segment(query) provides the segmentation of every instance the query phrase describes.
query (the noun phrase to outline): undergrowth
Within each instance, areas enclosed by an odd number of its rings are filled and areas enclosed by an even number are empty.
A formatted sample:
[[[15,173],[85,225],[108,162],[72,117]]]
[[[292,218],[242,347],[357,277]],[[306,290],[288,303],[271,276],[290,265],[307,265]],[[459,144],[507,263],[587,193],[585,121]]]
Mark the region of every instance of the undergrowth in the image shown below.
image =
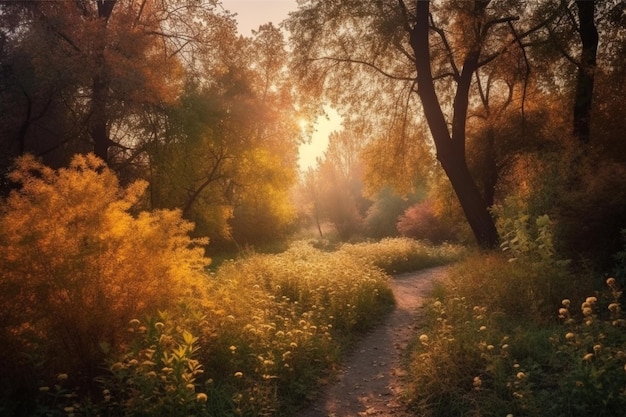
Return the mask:
[[[392,308],[394,301],[389,285],[389,276],[381,269],[402,270],[426,267],[459,257],[460,250],[452,247],[439,249],[405,239],[390,239],[376,244],[345,245],[333,252],[319,251],[306,242],[296,242],[286,252],[276,255],[251,255],[243,259],[224,262],[218,270],[207,275],[204,296],[179,300],[176,307],[144,317],[136,317],[124,324],[129,343],[110,350],[96,380],[85,386],[79,375],[63,372],[51,375],[40,370],[31,390],[35,400],[30,403],[30,415],[63,416],[176,416],[181,415],[240,416],[294,415],[299,407],[312,399],[321,383],[328,378],[346,350],[358,335],[372,327]],[[8,415],[18,410],[7,403],[2,411]]]
[[[417,415],[426,416],[474,415],[487,416],[621,416],[626,406],[626,323],[622,309],[622,291],[617,280],[609,278],[602,289],[593,289],[591,277],[573,274],[567,261],[557,259],[552,243],[551,225],[548,217],[506,216],[499,225],[505,251],[500,254],[477,254],[452,268],[448,278],[438,284],[428,308],[429,312],[427,329],[419,336],[411,353],[408,398]]]

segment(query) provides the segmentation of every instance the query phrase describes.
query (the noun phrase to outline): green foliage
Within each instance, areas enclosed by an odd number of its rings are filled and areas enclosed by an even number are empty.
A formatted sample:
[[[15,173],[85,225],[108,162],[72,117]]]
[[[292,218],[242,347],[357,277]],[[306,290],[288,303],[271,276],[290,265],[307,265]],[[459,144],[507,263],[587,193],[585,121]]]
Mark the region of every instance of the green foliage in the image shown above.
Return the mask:
[[[522,257],[512,263],[498,256],[472,258],[454,269],[435,300],[430,303],[429,326],[416,342],[411,356],[409,397],[416,412],[425,416],[468,415],[499,416],[503,415],[544,416],[586,415],[593,416],[619,416],[626,405],[626,354],[625,322],[621,306],[622,293],[613,277],[607,281],[610,290],[582,299],[576,284],[563,283],[557,292],[562,296],[572,294],[572,299],[584,300],[578,313],[572,307],[575,303],[569,299],[548,304],[538,291],[528,293],[529,289],[541,288],[537,278],[531,274],[536,267],[533,261]],[[511,274],[517,269],[521,269],[517,276]],[[557,322],[557,312],[563,324]],[[524,279],[530,280],[531,284],[524,284]]]
[[[398,236],[398,232],[396,226],[397,219],[406,209],[411,202],[415,200],[415,196],[408,199],[396,195],[390,187],[384,187],[377,195],[372,205],[367,211],[364,221],[364,229],[368,237],[379,239]]]
[[[99,378],[102,388],[102,415],[112,414],[126,416],[159,416],[188,415],[201,412],[207,400],[207,394],[203,392],[198,379],[205,371],[196,358],[199,349],[198,338],[182,328],[173,320],[168,320],[167,314],[160,314],[159,320],[151,319],[145,324],[136,319],[131,319],[129,331],[138,335],[127,352],[118,360],[109,365],[109,374]]]

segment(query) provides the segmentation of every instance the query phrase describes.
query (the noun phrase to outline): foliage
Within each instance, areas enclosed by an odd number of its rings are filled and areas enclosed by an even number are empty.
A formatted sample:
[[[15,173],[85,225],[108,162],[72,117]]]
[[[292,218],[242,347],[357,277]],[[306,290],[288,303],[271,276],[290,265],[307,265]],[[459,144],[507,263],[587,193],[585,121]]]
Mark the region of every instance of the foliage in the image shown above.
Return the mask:
[[[182,297],[202,295],[205,277],[202,269],[209,263],[202,247],[207,241],[187,237],[193,226],[182,219],[178,211],[139,212],[138,208],[146,185],[140,181],[121,188],[114,174],[92,155],[74,157],[70,166],[56,171],[42,165],[29,155],[19,159],[10,178],[22,187],[11,194],[3,205],[0,220],[0,269],[1,273],[0,318],[4,340],[13,345],[16,354],[23,352],[42,358],[42,364],[49,371],[75,372],[78,368],[88,377],[93,375],[98,365],[110,349],[114,350],[127,340],[126,324],[130,320],[171,306]],[[8,365],[3,359],[3,369]]]
[[[408,238],[387,238],[375,243],[366,243],[345,245],[341,246],[340,251],[345,252],[365,263],[370,263],[382,269],[389,274],[393,274],[418,270],[450,263],[461,259],[465,254],[465,249],[459,246],[451,245],[445,245],[435,246],[429,243]]]
[[[158,321],[153,319],[143,325],[138,319],[130,320],[129,331],[139,333],[128,351],[120,359],[109,365],[110,374],[101,377],[100,382],[103,389],[103,405],[111,411],[127,416],[168,416],[178,414],[188,414],[201,412],[207,399],[206,393],[196,391],[203,388],[198,380],[204,371],[196,358],[199,349],[198,338],[182,328],[173,320],[168,320],[167,314],[161,313]]]
[[[364,227],[366,235],[371,238],[380,239],[388,237],[395,237],[398,233],[396,226],[397,219],[411,203],[419,198],[420,192],[406,198],[396,195],[390,187],[384,187],[376,196],[372,205],[367,211],[364,221]]]
[[[409,207],[398,219],[397,224],[397,228],[401,235],[417,239],[427,240],[435,244],[439,244],[448,241],[455,241],[455,235],[454,230],[446,225],[435,213],[432,201],[427,200]]]
[[[320,381],[326,378],[356,335],[374,325],[394,305],[385,270],[428,267],[457,257],[461,249],[450,247],[441,250],[406,239],[388,240],[375,244],[344,245],[335,252],[324,252],[300,241],[280,255],[252,255],[242,260],[226,262],[210,276],[203,271],[208,262],[199,246],[207,241],[187,237],[192,225],[182,220],[178,211],[140,212],[143,182],[120,187],[115,175],[92,155],[75,157],[70,167],[53,171],[29,156],[18,160],[12,179],[22,185],[2,205],[2,336],[9,350],[2,361],[1,412],[7,415],[96,415],[149,416],[206,415],[234,416],[289,415],[315,393]]]
[[[499,255],[479,255],[471,258],[453,269],[448,279],[439,284],[435,300],[431,301],[427,330],[417,339],[411,355],[409,396],[413,407],[420,415],[433,416],[476,414],[494,416],[506,414],[527,416],[566,415],[617,416],[626,404],[626,363],[623,313],[621,308],[622,294],[614,278],[607,280],[608,290],[586,297],[592,290],[579,284],[586,281],[563,271],[567,279],[554,282],[553,262],[543,266],[543,274],[537,274],[537,261],[529,257],[518,257],[513,263]],[[551,297],[547,292],[545,281],[551,281]],[[575,310],[576,300],[581,300],[581,310]]]
[[[567,321],[564,326],[539,327],[532,323],[508,315],[503,316],[485,306],[477,305],[459,293],[448,294],[444,301],[437,300],[431,304],[432,328],[421,336],[413,354],[412,366],[413,384],[411,390],[416,408],[426,415],[448,415],[451,409],[457,414],[476,413],[487,416],[501,415],[503,411],[515,415],[539,416],[548,415],[567,415],[618,416],[625,404],[626,364],[623,314],[614,296],[619,296],[613,289],[613,295],[608,294],[607,300],[613,300],[602,313],[599,309],[597,297],[588,297],[583,306],[582,322],[570,318],[570,300],[566,299],[559,315]]]

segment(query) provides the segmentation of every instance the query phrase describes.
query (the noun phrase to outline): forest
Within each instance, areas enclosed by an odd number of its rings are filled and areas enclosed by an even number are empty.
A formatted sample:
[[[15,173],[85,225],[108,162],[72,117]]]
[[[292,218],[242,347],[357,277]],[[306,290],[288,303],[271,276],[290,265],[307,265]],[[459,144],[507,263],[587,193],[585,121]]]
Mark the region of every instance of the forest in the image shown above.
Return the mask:
[[[237,17],[218,0],[0,1],[0,343],[0,416],[294,416],[316,397],[316,389],[331,376],[356,340],[395,307],[390,283],[398,273],[449,264],[449,276],[435,285],[423,326],[407,352],[406,407],[418,416],[621,416],[626,406],[626,319],[622,310],[626,271],[626,5],[623,0],[473,0],[300,0],[284,22],[262,24],[249,36],[237,32]],[[331,108],[343,119],[316,165],[300,169],[299,151]]]

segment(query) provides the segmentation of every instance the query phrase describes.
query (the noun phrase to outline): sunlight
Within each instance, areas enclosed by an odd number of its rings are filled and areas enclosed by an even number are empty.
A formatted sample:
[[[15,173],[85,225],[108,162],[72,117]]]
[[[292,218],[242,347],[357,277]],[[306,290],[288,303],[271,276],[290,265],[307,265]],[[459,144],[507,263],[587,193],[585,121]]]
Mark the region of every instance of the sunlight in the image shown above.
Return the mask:
[[[316,168],[318,158],[323,157],[328,145],[329,136],[333,132],[342,130],[342,118],[336,110],[328,106],[324,106],[326,115],[319,116],[314,124],[312,133],[308,141],[299,147],[299,167],[301,172],[304,172],[311,168]],[[300,120],[300,125],[303,130],[306,130],[308,122],[305,120]]]

